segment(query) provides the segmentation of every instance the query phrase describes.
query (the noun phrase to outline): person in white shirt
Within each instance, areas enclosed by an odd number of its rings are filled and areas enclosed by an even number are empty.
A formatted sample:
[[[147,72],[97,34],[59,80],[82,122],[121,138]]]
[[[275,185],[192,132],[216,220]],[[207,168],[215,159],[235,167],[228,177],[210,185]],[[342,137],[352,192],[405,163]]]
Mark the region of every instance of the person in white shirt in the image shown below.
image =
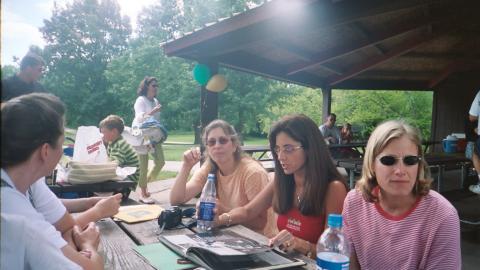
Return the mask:
[[[99,241],[99,230],[92,221],[84,227],[75,226],[62,234],[51,223],[47,221],[45,216],[36,210],[36,207],[47,207],[47,205],[35,205],[35,196],[31,196],[32,191],[31,186],[43,177],[51,173],[57,164],[63,153],[62,145],[64,138],[64,118],[65,109],[63,103],[56,97],[50,94],[40,93],[34,93],[14,98],[2,104],[1,111],[1,213],[19,215],[28,219],[46,238],[47,242],[34,246],[29,242],[20,242],[15,244],[25,245],[36,250],[34,256],[43,256],[43,245],[49,248],[53,245],[57,249],[62,252],[65,258],[85,269],[103,269],[103,259],[97,252]],[[2,247],[9,244],[6,239],[2,237]],[[2,248],[1,252],[3,257],[7,250]],[[58,213],[52,213],[50,218],[59,215]]]
[[[341,137],[340,132],[336,126],[335,127],[336,120],[336,116],[333,112],[327,116],[326,122],[319,127],[320,130],[323,136],[327,143],[328,144],[339,144],[341,141]]]
[[[0,270],[15,269],[30,269],[73,270],[82,269],[79,265],[68,259],[55,244],[49,241],[49,236],[42,228],[48,226],[48,223],[44,224],[40,221],[34,221],[21,215],[9,214],[1,213],[1,249]],[[41,252],[38,251],[38,247],[41,247]]]
[[[475,143],[474,151],[472,157],[473,163],[478,175],[479,179],[477,183],[477,184],[469,186],[469,190],[477,194],[480,194],[480,157],[480,136]],[[473,122],[479,120],[480,110],[480,91],[478,91],[473,102],[472,101],[471,107],[469,111],[469,119]],[[478,121],[478,125],[476,131],[476,133],[480,135],[480,121]]]
[[[153,143],[133,147],[137,152],[139,159],[139,166],[140,172],[138,184],[141,190],[141,195],[140,202],[151,204],[155,202],[150,197],[147,185],[148,183],[156,178],[165,164],[165,160],[161,142],[151,142]],[[160,122],[160,111],[162,106],[156,98],[158,87],[158,80],[154,77],[147,76],[141,81],[137,91],[138,98],[136,100],[134,106],[135,116],[132,124],[132,128],[135,127],[139,128],[144,121],[152,117],[156,120]],[[148,159],[149,153],[151,153],[154,161],[154,166],[147,177],[148,169]]]

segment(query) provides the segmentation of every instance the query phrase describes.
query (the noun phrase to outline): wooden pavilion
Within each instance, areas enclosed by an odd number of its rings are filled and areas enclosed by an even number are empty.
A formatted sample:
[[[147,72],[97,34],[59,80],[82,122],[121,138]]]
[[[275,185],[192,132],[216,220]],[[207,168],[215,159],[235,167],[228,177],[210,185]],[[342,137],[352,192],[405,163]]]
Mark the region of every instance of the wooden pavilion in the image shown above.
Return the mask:
[[[480,9],[480,0],[404,0],[400,1],[378,0],[273,0],[259,6],[217,21],[163,44],[166,55],[180,57],[208,65],[215,75],[220,65],[229,68],[301,85],[321,89],[323,96],[323,116],[330,112],[332,89],[351,90],[400,90],[433,91],[432,140],[440,140],[452,132],[463,132],[463,124],[471,103],[480,86],[480,20],[477,16]],[[217,94],[202,89],[202,127],[217,117]]]

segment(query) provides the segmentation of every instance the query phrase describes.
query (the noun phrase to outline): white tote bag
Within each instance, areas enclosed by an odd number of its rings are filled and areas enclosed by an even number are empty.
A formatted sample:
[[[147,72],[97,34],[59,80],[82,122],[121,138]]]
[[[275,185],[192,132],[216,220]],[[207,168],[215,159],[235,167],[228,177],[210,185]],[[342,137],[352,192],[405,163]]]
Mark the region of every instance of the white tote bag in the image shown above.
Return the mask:
[[[94,126],[80,126],[77,131],[76,136],[74,147],[73,161],[83,162],[90,163],[103,163],[108,162],[108,158],[107,154],[106,149],[103,143],[103,136],[100,132],[98,128]]]

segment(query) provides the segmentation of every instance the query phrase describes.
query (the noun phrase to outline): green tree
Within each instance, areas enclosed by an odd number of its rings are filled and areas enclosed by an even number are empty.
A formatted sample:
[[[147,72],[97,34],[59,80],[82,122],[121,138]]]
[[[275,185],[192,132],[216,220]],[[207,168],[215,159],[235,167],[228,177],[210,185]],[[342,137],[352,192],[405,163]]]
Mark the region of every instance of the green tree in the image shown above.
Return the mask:
[[[107,81],[104,73],[109,62],[124,51],[127,47],[127,40],[131,33],[131,29],[128,17],[121,17],[118,3],[113,0],[76,0],[62,8],[55,3],[51,18],[44,21],[44,26],[40,28],[47,43],[44,49],[44,54],[48,67],[45,83],[48,89],[62,98],[68,108],[68,118],[71,125],[97,125],[100,120],[112,111],[118,102],[116,95],[107,92]]]
[[[5,65],[1,67],[1,78],[2,80],[11,76],[12,76],[19,71],[19,68],[13,65]]]
[[[357,90],[353,91],[343,90],[335,90],[333,93],[332,112],[337,113],[337,122],[341,123],[348,122],[361,127],[361,136],[366,139],[376,126],[381,122],[390,119],[403,119],[415,126],[421,131],[423,139],[430,139],[430,129],[432,113],[432,103],[433,97],[432,92],[398,91],[363,91]]]

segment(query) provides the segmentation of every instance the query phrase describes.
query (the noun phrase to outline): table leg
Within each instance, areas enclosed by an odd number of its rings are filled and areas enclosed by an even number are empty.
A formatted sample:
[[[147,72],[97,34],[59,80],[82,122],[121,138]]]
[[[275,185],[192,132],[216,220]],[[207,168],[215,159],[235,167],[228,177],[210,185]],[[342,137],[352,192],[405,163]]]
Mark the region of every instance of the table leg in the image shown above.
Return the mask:
[[[438,171],[437,186],[437,192],[441,193],[441,185],[444,172],[444,167],[443,165],[439,165],[438,167]]]
[[[349,169],[349,183],[350,189],[353,189],[354,187],[355,178],[355,174],[354,169]]]

